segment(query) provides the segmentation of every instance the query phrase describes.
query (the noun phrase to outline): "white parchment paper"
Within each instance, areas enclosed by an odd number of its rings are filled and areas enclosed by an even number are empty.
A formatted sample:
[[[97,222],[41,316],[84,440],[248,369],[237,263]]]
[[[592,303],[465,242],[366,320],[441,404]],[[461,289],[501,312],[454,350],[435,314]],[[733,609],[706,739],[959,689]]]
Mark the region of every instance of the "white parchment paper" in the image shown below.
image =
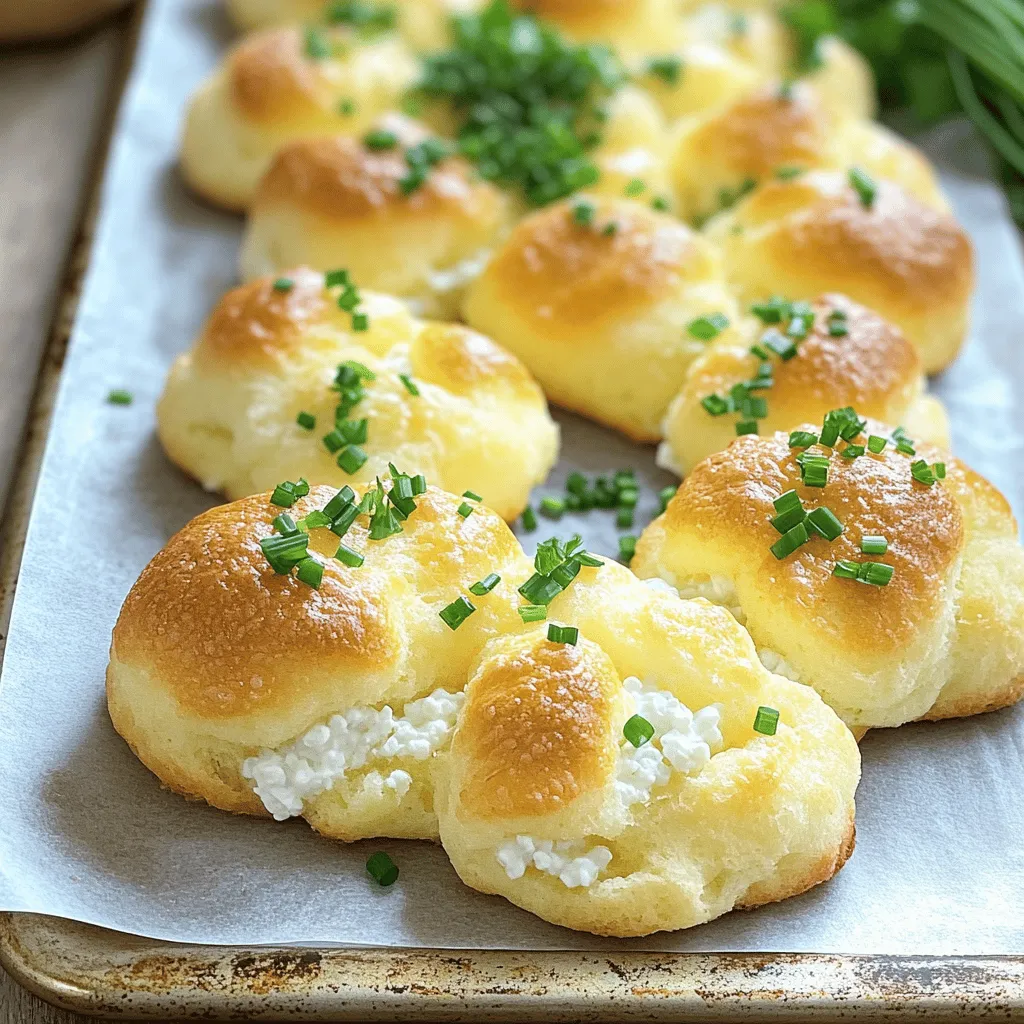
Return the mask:
[[[858,850],[835,881],[796,899],[679,934],[613,943],[551,927],[495,897],[485,897],[461,886],[441,849],[416,843],[370,842],[348,847],[319,838],[301,822],[281,824],[232,817],[164,792],[112,730],[104,706],[103,680],[111,626],[134,577],[171,534],[213,501],[168,464],[154,437],[154,406],[171,358],[188,345],[217,297],[233,284],[240,221],[204,208],[186,193],[174,169],[177,134],[185,98],[229,37],[215,0],[151,0],[136,70],[125,99],[106,180],[95,251],[66,368],[30,527],[0,689],[0,908],[59,915],[164,939],[216,943],[304,942],[552,949],[602,948],[920,954],[1024,954],[1024,708],[948,723],[872,733],[863,744],[864,779],[858,796]],[[1024,322],[1024,275],[1016,235],[966,128],[929,140],[959,214],[976,241],[980,271],[974,335],[959,362],[936,385],[952,410],[956,451],[1003,490],[1024,514],[1021,333]],[[546,489],[555,492],[572,467],[593,473],[633,465],[652,488],[670,481],[653,468],[652,453],[573,417],[563,417],[565,458]],[[597,511],[558,530],[580,529],[592,550],[615,551],[611,515]],[[362,870],[369,851],[385,847],[402,868],[399,885],[379,890]],[[126,409],[104,403],[114,387],[130,387],[136,402]]]

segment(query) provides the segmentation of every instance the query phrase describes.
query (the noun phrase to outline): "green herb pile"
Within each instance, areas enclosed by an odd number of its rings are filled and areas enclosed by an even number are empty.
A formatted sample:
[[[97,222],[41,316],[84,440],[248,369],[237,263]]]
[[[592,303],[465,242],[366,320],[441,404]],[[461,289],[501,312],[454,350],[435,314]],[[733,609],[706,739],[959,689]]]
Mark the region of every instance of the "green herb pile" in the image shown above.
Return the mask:
[[[923,128],[966,112],[994,150],[1015,218],[1024,224],[1024,2],[1020,0],[794,0],[782,13],[797,35],[804,64],[812,67],[817,60],[817,40],[830,33],[842,36],[869,58],[878,79],[884,107],[908,110]]]
[[[481,176],[504,186],[520,188],[532,205],[545,205],[595,183],[599,171],[588,155],[599,140],[603,101],[624,81],[624,71],[611,49],[600,45],[575,45],[530,15],[514,15],[504,0],[496,0],[480,12],[454,19],[454,44],[450,49],[426,56],[418,92],[428,99],[448,100],[461,120],[458,136],[459,151],[475,163]]]

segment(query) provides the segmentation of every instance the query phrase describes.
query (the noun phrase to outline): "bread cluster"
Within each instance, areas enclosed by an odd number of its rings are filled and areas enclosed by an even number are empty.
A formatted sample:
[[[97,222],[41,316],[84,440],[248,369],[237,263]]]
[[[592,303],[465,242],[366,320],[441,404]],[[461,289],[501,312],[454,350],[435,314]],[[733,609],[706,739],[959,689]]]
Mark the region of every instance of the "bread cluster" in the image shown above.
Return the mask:
[[[473,489],[504,517],[515,518],[526,504],[532,487],[544,480],[557,458],[558,434],[539,387],[519,361],[487,338],[461,325],[420,320],[395,298],[362,292],[359,313],[367,318],[367,330],[354,330],[352,314],[338,308],[338,288],[328,288],[322,274],[300,269],[283,279],[260,278],[227,294],[213,312],[195,346],[175,361],[158,408],[159,436],[170,458],[209,489],[237,498],[273,487],[282,480],[306,479],[342,485],[387,474],[390,462],[423,474],[456,493]],[[365,420],[366,439],[357,443],[367,460],[352,472],[337,463],[340,452],[324,442],[335,425],[339,394],[334,382],[342,365],[351,363],[373,375],[362,380],[363,397],[346,414],[350,422]],[[297,421],[302,412],[315,418],[309,429]]]
[[[366,559],[354,569],[330,557],[339,539],[324,528],[309,530],[309,546],[326,566],[318,590],[272,570],[261,548],[281,510],[264,493],[204,513],[179,532],[145,569],[126,600],[113,635],[106,694],[113,723],[141,759],[170,789],[228,811],[285,818],[300,815],[324,835],[341,839],[400,837],[440,840],[460,876],[475,889],[498,894],[554,923],[608,935],[640,935],[699,924],[738,906],[753,906],[794,895],[832,876],[851,850],[859,755],[853,737],[813,690],[765,670],[749,637],[727,611],[647,585],[613,562],[584,567],[547,609],[550,620],[579,629],[573,643],[551,641],[546,623],[523,623],[517,591],[534,569],[502,519],[481,504],[464,518],[458,497],[429,487],[396,535],[372,541],[360,516],[342,540]],[[287,511],[297,520],[327,506],[336,490],[316,485]],[[657,726],[651,742],[634,747],[622,730],[641,707]],[[770,737],[751,728],[762,704],[780,712],[778,730]],[[440,613],[456,599],[470,600],[475,610],[452,630]],[[502,578],[482,597],[469,588],[491,573]]]
[[[700,593],[732,609],[747,628],[767,665],[816,689],[852,729],[896,726],[909,721],[970,715],[1012,704],[1024,693],[1024,559],[1009,503],[991,484],[940,449],[912,437],[909,452],[898,450],[891,426],[869,420],[848,443],[864,446],[871,435],[889,440],[878,455],[867,449],[858,457],[842,456],[846,443],[791,446],[789,433],[743,437],[695,466],[665,511],[640,537],[632,567],[642,577],[661,577],[685,594]],[[831,540],[812,531],[809,541],[781,559],[771,549],[780,538],[776,500],[794,490],[807,511],[827,507],[842,524],[842,533]],[[836,574],[837,564],[873,561],[892,567],[891,579],[882,587]],[[805,484],[798,459],[806,453],[828,459],[827,483],[822,487]],[[886,552],[869,556],[862,550],[865,537],[885,537]],[[807,431],[821,431],[821,423],[804,426]]]

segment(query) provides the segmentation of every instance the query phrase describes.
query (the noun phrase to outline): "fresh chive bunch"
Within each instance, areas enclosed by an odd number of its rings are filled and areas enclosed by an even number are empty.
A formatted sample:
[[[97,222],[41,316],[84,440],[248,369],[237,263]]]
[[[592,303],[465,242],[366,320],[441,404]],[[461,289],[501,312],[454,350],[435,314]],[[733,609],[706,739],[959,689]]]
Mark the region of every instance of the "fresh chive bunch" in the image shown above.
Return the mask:
[[[482,177],[506,186],[521,188],[530,204],[544,205],[595,183],[599,172],[587,154],[598,141],[602,101],[624,81],[624,71],[611,49],[604,46],[573,44],[529,14],[513,14],[505,0],[495,0],[480,12],[453,19],[454,43],[449,50],[426,55],[418,91],[427,98],[447,100],[462,119],[457,141],[461,153],[475,163]]]
[[[908,110],[920,125],[927,126],[965,112],[985,136],[1000,160],[1002,176],[1015,218],[1024,223],[1024,5],[1018,0],[793,0],[782,13],[796,34],[805,67],[820,63],[819,42],[824,35],[839,34],[868,57],[878,80],[884,107]]]

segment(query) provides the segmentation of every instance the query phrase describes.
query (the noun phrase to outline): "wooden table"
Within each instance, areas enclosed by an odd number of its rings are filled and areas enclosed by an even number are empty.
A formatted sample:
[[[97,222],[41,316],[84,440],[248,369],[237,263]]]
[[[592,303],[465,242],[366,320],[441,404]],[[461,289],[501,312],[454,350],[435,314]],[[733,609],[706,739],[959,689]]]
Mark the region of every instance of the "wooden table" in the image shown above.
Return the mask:
[[[0,50],[0,383],[0,508],[4,502],[10,475],[20,449],[25,416],[33,393],[44,343],[54,329],[56,303],[85,205],[102,156],[125,61],[131,16],[122,14],[93,31],[61,44]],[[56,1010],[22,990],[0,970],[0,1024],[71,1024],[86,1018]]]

